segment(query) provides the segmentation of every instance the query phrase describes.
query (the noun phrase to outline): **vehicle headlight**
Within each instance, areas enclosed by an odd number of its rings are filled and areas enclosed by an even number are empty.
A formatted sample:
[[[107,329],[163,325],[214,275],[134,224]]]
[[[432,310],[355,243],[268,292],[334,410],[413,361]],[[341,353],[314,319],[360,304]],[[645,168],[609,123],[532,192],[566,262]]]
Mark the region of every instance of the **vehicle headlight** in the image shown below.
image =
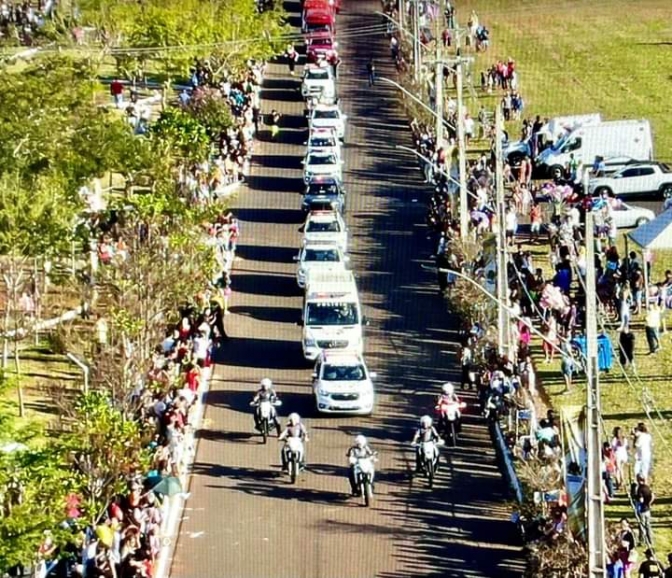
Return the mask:
[[[301,278],[305,278],[306,272],[304,269],[300,268],[297,273],[298,277]]]
[[[305,346],[308,347],[315,347],[316,345],[316,339],[312,337],[306,337],[304,340]]]
[[[329,395],[329,391],[323,388],[318,388],[318,395],[322,397],[328,397]]]

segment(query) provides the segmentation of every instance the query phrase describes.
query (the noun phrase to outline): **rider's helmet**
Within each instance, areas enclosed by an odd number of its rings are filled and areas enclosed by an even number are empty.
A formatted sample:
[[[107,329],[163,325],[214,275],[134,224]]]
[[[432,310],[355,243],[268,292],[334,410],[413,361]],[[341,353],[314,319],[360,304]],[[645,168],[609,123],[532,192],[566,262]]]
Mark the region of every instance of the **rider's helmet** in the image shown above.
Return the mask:
[[[443,394],[448,395],[453,395],[454,393],[454,386],[453,384],[448,382],[448,383],[443,384],[442,389]]]
[[[272,386],[272,380],[269,378],[263,378],[260,383],[261,389],[266,390],[270,389]]]
[[[367,441],[365,437],[365,436],[361,435],[361,434],[356,436],[355,441],[355,445],[359,448],[363,448],[367,445]]]
[[[432,419],[429,415],[425,415],[421,417],[420,421],[421,427],[428,428],[432,426]]]
[[[291,413],[288,417],[289,424],[295,426],[299,424],[300,422],[300,418],[299,414],[294,412],[295,413]]]

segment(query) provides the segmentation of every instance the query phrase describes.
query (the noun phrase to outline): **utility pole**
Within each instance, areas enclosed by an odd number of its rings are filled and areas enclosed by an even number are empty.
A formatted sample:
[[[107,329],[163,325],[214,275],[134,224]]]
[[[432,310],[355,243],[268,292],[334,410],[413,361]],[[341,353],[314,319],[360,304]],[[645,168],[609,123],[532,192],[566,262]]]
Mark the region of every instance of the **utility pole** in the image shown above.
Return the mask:
[[[469,213],[468,208],[467,182],[466,151],[464,123],[463,94],[463,77],[462,66],[463,62],[458,50],[456,69],[457,105],[457,113],[458,161],[458,165],[460,188],[460,233],[462,240],[466,240],[468,236]]]
[[[510,334],[508,308],[508,262],[504,220],[505,216],[505,206],[502,141],[503,131],[503,120],[501,106],[496,108],[495,179],[497,227],[496,240],[496,261],[497,283],[498,315],[498,341],[500,354],[510,354],[509,349]]]
[[[600,427],[600,398],[597,331],[597,308],[594,241],[594,225],[592,211],[586,211],[585,223],[586,269],[586,334],[587,354],[586,373],[587,377],[586,424],[587,478],[586,498],[587,506],[588,559],[589,578],[602,578],[606,577],[603,497],[602,490]],[[583,181],[587,191],[589,177],[587,170]]]
[[[437,150],[443,146],[443,130],[444,108],[444,98],[443,94],[444,74],[443,44],[442,39],[442,28],[441,24],[444,18],[445,2],[439,2],[439,12],[435,19],[435,35],[436,51],[435,74],[436,127],[435,131],[436,135],[436,144]]]
[[[421,49],[419,35],[419,0],[408,0],[413,2],[414,10],[414,33],[413,37],[414,55],[414,79],[416,84],[418,83],[420,78],[421,58]]]

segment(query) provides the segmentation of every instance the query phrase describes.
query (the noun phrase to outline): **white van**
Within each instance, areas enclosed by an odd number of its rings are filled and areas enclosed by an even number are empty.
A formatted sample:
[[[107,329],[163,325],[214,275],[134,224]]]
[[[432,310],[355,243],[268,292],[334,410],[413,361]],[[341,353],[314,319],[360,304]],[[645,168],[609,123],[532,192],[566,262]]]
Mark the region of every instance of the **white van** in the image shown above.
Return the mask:
[[[560,139],[578,128],[584,126],[593,126],[601,123],[602,119],[599,113],[554,117],[542,126],[531,138],[538,138],[538,149],[542,142],[545,148],[552,145]],[[530,139],[528,139],[504,144],[504,157],[511,166],[517,167],[520,163],[523,157],[531,157],[532,153]]]
[[[330,271],[313,271],[307,281],[301,323],[303,327],[302,348],[305,359],[314,361],[323,350],[351,350],[361,354],[363,350],[363,333],[362,328],[367,322],[362,313],[353,271]]]
[[[653,144],[650,124],[648,120],[625,120],[621,121],[604,122],[593,126],[581,126],[564,137],[552,146],[541,152],[536,159],[536,166],[540,171],[554,178],[559,178],[563,175],[572,155],[577,162],[585,167],[590,167],[598,156],[605,158],[616,157],[627,157],[634,160],[653,160]]]

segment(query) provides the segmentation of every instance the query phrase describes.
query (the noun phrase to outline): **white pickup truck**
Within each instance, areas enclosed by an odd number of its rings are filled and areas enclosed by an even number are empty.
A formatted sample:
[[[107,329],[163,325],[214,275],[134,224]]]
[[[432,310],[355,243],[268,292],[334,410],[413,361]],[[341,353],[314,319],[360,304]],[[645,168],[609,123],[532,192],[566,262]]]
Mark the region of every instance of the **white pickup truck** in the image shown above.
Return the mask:
[[[589,181],[589,192],[593,195],[599,196],[604,193],[621,198],[638,199],[652,199],[661,200],[672,195],[672,172],[668,166],[662,163],[649,162],[634,164],[629,164],[607,177],[594,178]]]

